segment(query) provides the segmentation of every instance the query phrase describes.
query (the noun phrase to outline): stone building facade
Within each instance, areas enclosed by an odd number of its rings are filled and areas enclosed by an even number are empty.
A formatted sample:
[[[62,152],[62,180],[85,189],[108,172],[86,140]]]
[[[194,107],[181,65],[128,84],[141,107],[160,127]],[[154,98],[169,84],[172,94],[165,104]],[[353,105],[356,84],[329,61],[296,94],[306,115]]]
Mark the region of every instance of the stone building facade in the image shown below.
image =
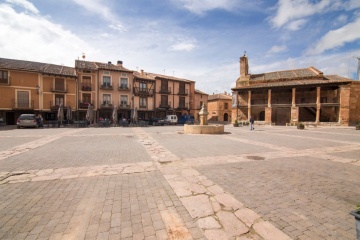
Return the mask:
[[[325,75],[320,71],[313,67],[257,74],[249,74],[248,57],[245,55],[240,58],[240,76],[236,81],[236,86],[233,90],[232,112],[233,120],[249,120],[251,115],[258,122],[279,125],[296,124],[300,122],[311,124],[330,125],[353,125],[360,121],[360,83],[351,79],[345,78],[335,75]]]
[[[60,104],[67,108],[71,108],[73,119],[81,120],[85,119],[87,109],[90,103],[94,108],[96,119],[103,118],[111,119],[115,107],[119,118],[130,118],[132,108],[137,108],[139,119],[148,119],[152,117],[164,117],[169,114],[182,115],[196,115],[195,86],[195,81],[142,71],[138,72],[123,67],[123,61],[118,61],[117,64],[96,62],[81,60],[75,60],[75,68],[44,63],[0,58],[0,123],[15,124],[18,117],[23,113],[42,113],[44,120],[56,120],[56,114]]]
[[[223,122],[231,122],[232,114],[232,109],[231,105],[232,103],[232,99],[231,95],[230,95],[225,92],[223,93],[225,94],[217,94],[209,95],[208,100],[208,110],[209,114],[208,117],[208,121]]]

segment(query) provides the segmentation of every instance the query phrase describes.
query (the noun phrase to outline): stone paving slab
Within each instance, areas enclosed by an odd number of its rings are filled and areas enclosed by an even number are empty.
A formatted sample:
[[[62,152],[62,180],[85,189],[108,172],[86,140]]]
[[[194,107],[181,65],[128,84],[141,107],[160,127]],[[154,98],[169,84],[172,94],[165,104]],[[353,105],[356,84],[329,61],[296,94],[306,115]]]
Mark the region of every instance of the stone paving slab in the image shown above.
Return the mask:
[[[224,135],[183,135],[182,126],[173,126],[138,128],[93,128],[27,129],[0,131],[0,145],[4,139],[20,139],[34,136],[34,141],[15,144],[0,152],[0,229],[0,239],[234,239],[238,240],[287,239],[353,239],[355,232],[353,217],[348,214],[358,203],[360,189],[356,185],[360,162],[358,151],[360,147],[357,132],[347,128],[309,128],[302,132],[293,127],[257,127],[254,132],[244,127],[236,128],[227,124]]]

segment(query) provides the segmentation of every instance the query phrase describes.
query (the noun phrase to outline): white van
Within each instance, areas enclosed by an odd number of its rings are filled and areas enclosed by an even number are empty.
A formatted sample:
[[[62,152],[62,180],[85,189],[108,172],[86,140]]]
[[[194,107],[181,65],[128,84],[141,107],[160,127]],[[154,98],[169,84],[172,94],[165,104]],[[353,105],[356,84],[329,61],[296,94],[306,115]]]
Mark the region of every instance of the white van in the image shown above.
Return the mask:
[[[167,115],[165,119],[165,123],[168,124],[172,124],[176,125],[178,120],[178,119],[176,115]]]

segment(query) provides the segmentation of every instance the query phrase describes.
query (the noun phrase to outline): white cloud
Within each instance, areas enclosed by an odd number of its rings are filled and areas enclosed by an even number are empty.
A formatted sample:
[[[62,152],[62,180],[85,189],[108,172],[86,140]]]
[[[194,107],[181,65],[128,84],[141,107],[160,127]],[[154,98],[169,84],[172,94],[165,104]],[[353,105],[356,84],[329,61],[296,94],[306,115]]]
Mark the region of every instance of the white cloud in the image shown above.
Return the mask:
[[[334,30],[330,31],[326,34],[317,42],[315,46],[307,50],[307,54],[313,55],[314,54],[319,54],[327,50],[343,46],[346,43],[352,42],[360,39],[360,35],[359,31],[360,27],[360,16],[358,19],[353,22],[346,25],[341,28]]]
[[[111,23],[109,26],[111,29],[120,31],[122,32],[126,30],[126,29],[117,17],[115,13],[113,13],[111,9],[104,4],[104,1],[100,0],[85,0],[87,1],[79,0],[71,0],[75,3],[80,6],[84,8],[88,11],[96,14],[100,16],[105,20]]]
[[[175,44],[171,46],[170,45],[170,50],[173,51],[190,51],[194,49],[196,47],[194,43],[190,42],[182,42],[180,43]]]
[[[27,11],[31,12],[35,14],[38,14],[39,12],[37,8],[31,3],[25,0],[6,0],[6,2],[19,6],[23,8]]]
[[[270,23],[276,28],[282,27],[295,20],[299,20],[310,16],[319,13],[331,10],[331,9],[335,9],[339,7],[339,0],[328,1],[330,0],[321,0],[314,4],[310,3],[309,0],[279,0],[277,6],[278,6],[276,15],[270,19]]]
[[[268,54],[271,54],[283,52],[287,50],[287,46],[285,45],[276,45],[272,47],[268,52]]]
[[[89,52],[94,51],[90,46],[72,33],[63,29],[62,26],[53,23],[47,19],[38,15],[30,15],[25,12],[16,12],[9,4],[2,4],[0,7],[0,24],[3,28],[0,32],[0,50],[2,57],[59,64],[64,64],[68,66],[74,66],[74,60],[85,51]]]
[[[299,20],[290,21],[286,26],[286,29],[293,31],[296,31],[300,29],[306,24],[307,20],[303,19],[299,19]]]

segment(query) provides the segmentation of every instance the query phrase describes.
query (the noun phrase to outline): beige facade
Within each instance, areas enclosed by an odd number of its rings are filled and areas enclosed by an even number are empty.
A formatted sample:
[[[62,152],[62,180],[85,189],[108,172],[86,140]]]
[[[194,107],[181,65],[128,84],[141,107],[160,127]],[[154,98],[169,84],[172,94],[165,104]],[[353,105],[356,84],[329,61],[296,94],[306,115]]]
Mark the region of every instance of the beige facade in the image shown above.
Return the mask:
[[[194,106],[193,110],[192,110],[195,121],[200,122],[199,113],[201,109],[204,104],[208,105],[208,99],[209,95],[208,94],[196,89],[195,88],[194,101]]]
[[[217,94],[209,95],[208,100],[208,110],[209,114],[208,117],[208,121],[225,122],[231,121],[232,113],[232,96],[226,93],[226,92],[223,94]]]
[[[325,75],[320,71],[313,67],[258,74],[248,74],[248,58],[244,55],[240,60],[240,76],[236,82],[236,87],[232,89],[234,92],[232,105],[233,109],[232,114],[234,122],[237,118],[240,121],[244,120],[248,121],[251,115],[257,121],[267,124],[286,125],[301,122],[309,124],[332,125],[352,125],[360,120],[359,113],[360,109],[359,88],[359,82],[334,75]]]
[[[61,103],[65,107],[70,107],[74,112],[76,108],[76,84],[77,78],[73,68],[50,64],[26,61],[0,58],[0,93],[1,97],[0,112],[0,121],[9,124],[15,124],[18,117],[24,113],[32,113],[36,114],[40,113],[45,120],[55,120],[57,111]]]

